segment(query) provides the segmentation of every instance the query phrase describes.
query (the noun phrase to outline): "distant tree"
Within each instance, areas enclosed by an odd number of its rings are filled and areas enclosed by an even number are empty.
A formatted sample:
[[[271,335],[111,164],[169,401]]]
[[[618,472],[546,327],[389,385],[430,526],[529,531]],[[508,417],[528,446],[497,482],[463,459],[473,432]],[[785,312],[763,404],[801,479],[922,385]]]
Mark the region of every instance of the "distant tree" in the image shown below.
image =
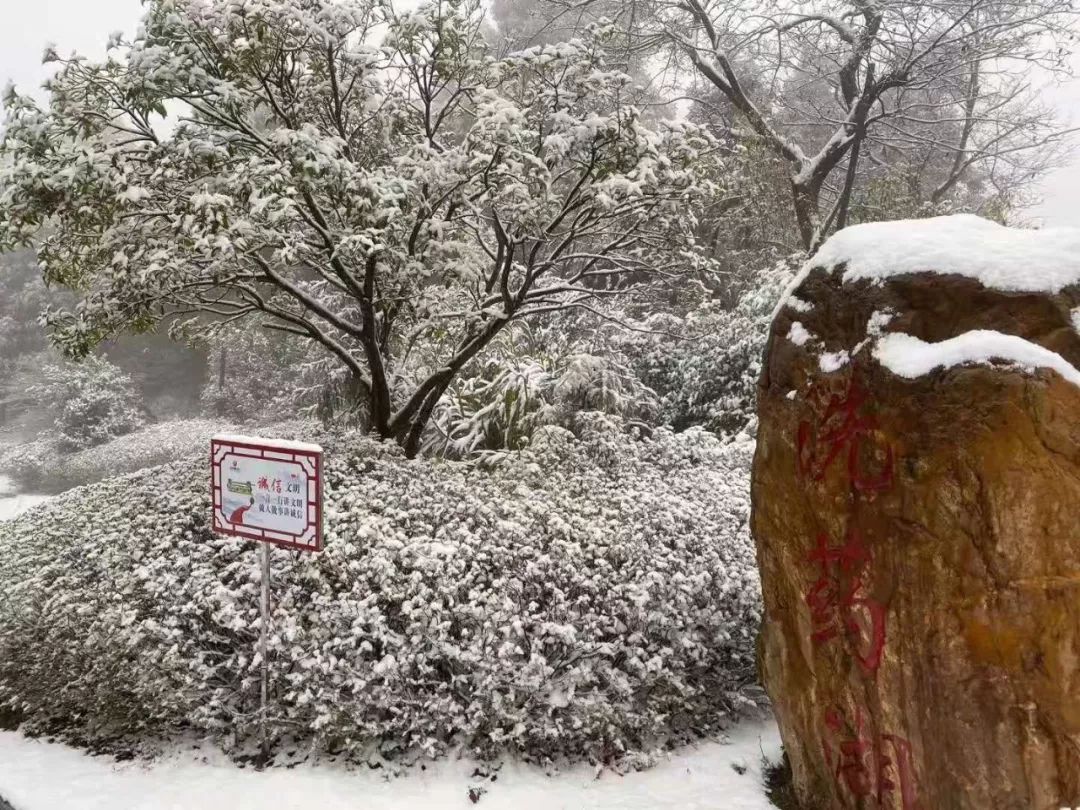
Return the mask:
[[[74,451],[101,444],[138,429],[144,422],[136,389],[130,377],[106,359],[99,357],[89,357],[80,363],[49,363],[40,369],[40,381],[30,388],[29,393],[44,406],[54,419],[59,448],[65,451]]]
[[[47,293],[32,252],[21,251],[0,256],[0,370],[15,362],[24,355],[40,352],[45,346],[44,334],[37,320],[46,305]]]
[[[202,345],[171,340],[166,330],[134,335],[122,335],[103,344],[101,354],[131,377],[145,406],[149,418],[154,421],[195,416],[199,410],[199,394],[207,376],[207,353]]]
[[[33,409],[32,399],[27,395],[27,388],[34,380],[41,358],[45,355],[46,339],[38,320],[47,303],[48,293],[43,282],[32,252],[26,250],[0,255],[0,427],[7,427],[30,416]]]
[[[0,410],[0,423],[16,420],[34,405],[26,390],[43,363],[56,361],[47,351],[47,335],[40,322],[41,315],[49,308],[72,303],[72,296],[64,290],[45,286],[33,250],[22,250],[0,255],[0,403],[11,402],[16,406]],[[102,351],[109,361],[130,375],[138,389],[140,398],[156,416],[193,412],[205,371],[205,359],[200,351],[189,346],[171,341],[164,335],[142,335],[109,341]]]
[[[416,454],[434,408],[457,374],[511,322],[567,308],[590,308],[596,300],[691,268],[695,211],[708,192],[715,159],[711,138],[692,124],[646,124],[626,74],[607,66],[608,29],[592,26],[573,41],[492,59],[485,50],[479,0],[438,0],[409,15],[395,15],[379,0],[262,0],[241,4],[214,0],[150,0],[139,38],[112,43],[119,53],[103,63],[61,58],[46,110],[15,92],[7,97],[8,121],[0,158],[0,246],[27,244],[47,222],[52,226],[37,252],[47,280],[80,291],[77,307],[48,314],[53,339],[70,357],[83,357],[100,341],[123,330],[144,330],[166,318],[190,314],[189,330],[203,333],[243,318],[315,343],[355,374],[372,429]],[[169,110],[178,110],[176,125],[166,136],[153,122]],[[418,370],[409,355],[426,343],[432,363]]]
[[[328,417],[341,415],[357,405],[357,393],[350,370],[316,345],[293,339],[290,335],[268,330],[255,330],[232,326],[219,331],[209,339],[209,372],[200,392],[202,411],[208,416],[242,422],[261,420],[281,421],[295,415]]]
[[[520,49],[542,44],[551,44],[572,39],[589,26],[604,21],[614,24],[616,28],[628,33],[638,28],[644,15],[651,12],[655,0],[597,0],[591,3],[569,3],[558,0],[537,0],[531,3],[519,0],[491,0],[492,17],[499,33],[510,45],[511,49]]]
[[[812,251],[834,230],[846,224],[861,181],[872,182],[893,171],[909,183],[908,203],[929,212],[958,198],[966,205],[964,185],[987,187],[980,197],[994,207],[1030,183],[1061,156],[1065,132],[1037,96],[1035,77],[1065,71],[1078,15],[1071,0],[823,0],[814,2],[743,0],[675,0],[653,4],[654,14],[638,17],[637,47],[655,53],[661,41],[683,56],[708,90],[721,96],[723,104],[708,103],[747,144],[750,140],[787,164],[791,209],[803,247]],[[603,8],[608,0],[538,0],[562,9],[562,20]]]
[[[746,127],[790,166],[793,205],[802,242],[810,251],[817,248],[832,229],[846,224],[861,160],[888,162],[890,152],[924,168],[920,192],[931,203],[940,204],[953,188],[981,169],[988,177],[1029,176],[1046,166],[1063,136],[1050,113],[1031,96],[1032,68],[1063,69],[1068,54],[1063,44],[1073,38],[1076,19],[1070,0],[918,0],[911,2],[836,0],[814,4],[781,4],[764,9],[754,0],[718,3],[713,0],[687,0],[668,21],[667,33],[675,37],[701,76],[726,97]],[[737,66],[743,59],[766,68],[784,88],[771,99],[753,99]],[[680,34],[674,23],[693,25],[693,36]]]

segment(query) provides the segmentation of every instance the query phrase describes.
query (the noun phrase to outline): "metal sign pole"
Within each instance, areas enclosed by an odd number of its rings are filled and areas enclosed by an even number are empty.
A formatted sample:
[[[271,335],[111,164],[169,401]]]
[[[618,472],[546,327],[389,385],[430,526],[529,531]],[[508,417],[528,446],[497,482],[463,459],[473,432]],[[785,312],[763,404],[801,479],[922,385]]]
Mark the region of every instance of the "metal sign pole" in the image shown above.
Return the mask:
[[[270,543],[260,543],[261,563],[261,622],[260,645],[261,672],[260,708],[261,760],[263,767],[269,762],[270,746],[268,727],[268,694],[269,680],[268,641],[270,618]]]

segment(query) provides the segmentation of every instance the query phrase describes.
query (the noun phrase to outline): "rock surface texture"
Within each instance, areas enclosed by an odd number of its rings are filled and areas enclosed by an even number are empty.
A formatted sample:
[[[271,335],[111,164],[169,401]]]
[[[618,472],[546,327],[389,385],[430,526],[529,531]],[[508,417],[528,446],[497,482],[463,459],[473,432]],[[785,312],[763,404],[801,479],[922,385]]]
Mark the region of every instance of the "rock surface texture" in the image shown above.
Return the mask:
[[[807,268],[774,322],[759,393],[759,441],[753,476],[753,519],[766,611],[758,653],[793,770],[797,792],[806,809],[973,810],[1052,810],[1080,805],[1080,375],[1080,234],[1015,232],[972,217],[856,227],[840,233]],[[921,261],[899,262],[899,275],[867,259],[937,243]],[[1037,262],[1025,265],[1013,255],[1040,238]]]

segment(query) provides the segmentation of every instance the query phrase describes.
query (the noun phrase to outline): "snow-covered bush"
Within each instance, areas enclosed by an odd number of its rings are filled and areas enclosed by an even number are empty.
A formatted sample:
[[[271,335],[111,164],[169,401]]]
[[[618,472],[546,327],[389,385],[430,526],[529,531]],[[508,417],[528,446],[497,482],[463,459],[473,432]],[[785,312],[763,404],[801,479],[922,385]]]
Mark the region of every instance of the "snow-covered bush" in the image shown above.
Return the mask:
[[[756,284],[743,292],[732,307],[715,300],[699,303],[685,317],[659,305],[638,302],[629,310],[609,312],[598,320],[565,315],[547,328],[507,336],[479,369],[462,376],[437,405],[426,449],[452,457],[463,457],[480,450],[523,449],[537,429],[548,424],[564,427],[579,436],[613,417],[624,425],[665,426],[679,432],[698,426],[725,438],[754,428],[757,382],[774,307],[802,263],[802,255],[795,255],[758,274]],[[629,330],[611,321],[633,326]]]
[[[406,461],[394,444],[341,438],[328,458],[327,544],[322,555],[273,554],[274,614],[271,637],[272,729],[278,742],[370,760],[440,755],[456,749],[487,758],[511,751],[540,762],[575,756],[606,762],[722,728],[756,694],[753,643],[760,614],[759,584],[748,530],[750,442],[727,444],[698,429],[636,442],[618,431],[603,433],[599,449],[558,427],[539,429],[529,450],[476,464],[435,460]],[[208,733],[234,752],[247,748],[256,732],[259,568],[253,544],[210,533],[205,460],[176,463],[75,491],[0,527],[0,703],[22,710],[30,729],[47,729],[85,740],[162,735],[186,728]]]
[[[479,450],[517,450],[526,447],[536,429],[544,424],[548,407],[547,396],[551,388],[553,375],[544,358],[523,357],[506,360],[501,358],[488,360],[476,374],[462,378],[445,394],[436,407],[427,447],[430,452],[456,457],[462,457]]]
[[[619,359],[579,351],[567,353],[536,351],[531,354],[500,354],[488,360],[477,374],[461,378],[440,401],[434,415],[427,450],[456,458],[485,450],[517,450],[528,446],[535,431],[544,426],[560,426],[579,434],[584,429],[591,413],[603,414],[625,420],[653,420],[657,410],[656,396]]]
[[[36,489],[55,492],[134,472],[192,456],[208,449],[211,436],[217,433],[237,432],[241,429],[232,423],[206,419],[176,420],[150,425],[101,445],[70,453],[63,452],[55,438],[47,436],[0,451],[0,466],[25,489]],[[263,427],[273,435],[289,435],[311,428],[305,421],[289,421]]]
[[[188,457],[209,447],[210,438],[216,433],[231,431],[233,426],[219,421],[194,419],[172,421],[148,426],[108,443],[67,455],[57,461],[55,471],[61,485],[67,487],[97,482],[112,477],[122,475]]]
[[[17,481],[22,489],[62,489],[62,486],[53,487],[52,483],[57,465],[65,455],[59,445],[59,440],[48,430],[30,441],[0,449],[0,467],[5,475]]]
[[[635,370],[642,382],[657,393],[660,403],[660,421],[678,431],[697,425],[719,435],[733,435],[755,424],[756,388],[773,309],[799,266],[800,258],[792,257],[763,275],[756,286],[745,293],[731,311],[706,304],[674,327],[683,333],[679,338],[632,335],[622,350],[634,359]]]
[[[91,356],[78,363],[52,363],[41,369],[41,382],[32,387],[29,392],[54,414],[58,445],[62,451],[78,450],[101,444],[137,429],[144,421],[135,388],[130,377],[104,358]]]

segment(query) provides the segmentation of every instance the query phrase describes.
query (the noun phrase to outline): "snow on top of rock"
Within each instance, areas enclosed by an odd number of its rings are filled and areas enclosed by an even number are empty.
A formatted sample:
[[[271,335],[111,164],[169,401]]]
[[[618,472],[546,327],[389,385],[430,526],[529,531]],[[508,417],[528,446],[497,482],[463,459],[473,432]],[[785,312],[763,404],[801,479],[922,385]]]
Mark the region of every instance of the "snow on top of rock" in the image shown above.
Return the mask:
[[[794,296],[799,287],[814,270],[841,271],[844,284],[860,280],[880,282],[895,276],[914,274],[957,275],[975,280],[988,288],[1008,292],[1042,292],[1053,295],[1072,285],[1080,285],[1080,228],[1052,228],[1037,230],[1006,227],[973,215],[956,215],[926,219],[862,224],[842,230],[827,241],[788,287],[773,316],[785,307],[800,313],[812,308]],[[827,351],[824,345],[815,348],[820,370],[827,374],[841,369],[867,346],[872,346],[875,359],[900,377],[915,378],[939,369],[968,364],[987,364],[997,361],[1028,370],[1048,367],[1071,383],[1080,386],[1080,371],[1061,355],[1018,336],[987,330],[971,331],[937,343],[927,343],[912,335],[884,332],[896,313],[876,310],[867,324],[866,338],[853,347]],[[809,333],[802,321],[792,323],[787,339],[799,346],[807,345]],[[1072,313],[1073,324],[1080,332],[1080,307]]]
[[[861,279],[881,280],[893,276],[916,273],[955,274],[978,280],[987,287],[1000,290],[1056,293],[1066,286],[1080,283],[1080,228],[1050,228],[1035,230],[1007,227],[973,215],[965,214],[924,219],[861,224],[844,229],[830,238],[807,265],[800,277],[799,282],[814,268],[845,266],[843,277],[845,283]]]
[[[1080,386],[1080,372],[1062,356],[1043,347],[1019,337],[990,330],[974,330],[937,343],[928,343],[908,334],[898,333],[888,334],[879,339],[874,349],[874,357],[885,367],[899,376],[911,379],[927,374],[938,368],[948,368],[969,363],[987,364],[993,361],[1004,361],[1026,369],[1047,368],[1054,370],[1072,384]]]

